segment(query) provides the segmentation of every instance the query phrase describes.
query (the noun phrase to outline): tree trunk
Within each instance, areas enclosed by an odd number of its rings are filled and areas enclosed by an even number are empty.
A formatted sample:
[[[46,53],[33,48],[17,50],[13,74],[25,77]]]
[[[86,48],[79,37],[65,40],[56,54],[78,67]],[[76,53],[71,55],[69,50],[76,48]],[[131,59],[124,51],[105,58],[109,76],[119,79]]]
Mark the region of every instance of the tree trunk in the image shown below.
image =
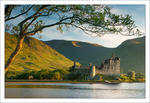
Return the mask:
[[[16,47],[14,51],[10,56],[6,64],[5,65],[5,74],[8,70],[10,65],[18,54],[21,49],[22,49],[23,43],[25,36],[20,36]]]

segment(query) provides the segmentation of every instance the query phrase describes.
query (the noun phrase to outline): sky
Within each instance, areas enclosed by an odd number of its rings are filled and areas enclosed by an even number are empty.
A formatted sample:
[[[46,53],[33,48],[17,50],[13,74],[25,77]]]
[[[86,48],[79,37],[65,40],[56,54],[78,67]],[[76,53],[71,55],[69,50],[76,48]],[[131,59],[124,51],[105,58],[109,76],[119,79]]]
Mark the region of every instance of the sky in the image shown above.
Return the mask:
[[[109,48],[114,48],[118,46],[123,42],[126,40],[130,39],[137,38],[137,36],[124,36],[117,34],[119,35],[113,34],[107,34],[101,37],[92,37],[86,34],[81,30],[73,27],[68,30],[64,29],[62,33],[57,30],[56,27],[50,27],[52,28],[48,28],[44,29],[42,33],[37,35],[32,36],[36,38],[43,41],[56,40],[72,40],[85,42],[96,43],[100,45],[102,45]],[[113,13],[120,14],[124,14],[122,15],[128,14],[132,16],[133,20],[134,20],[136,25],[141,31],[145,32],[146,21],[145,20],[145,5],[107,5],[112,8],[111,11]],[[39,37],[40,34],[43,37],[40,39]],[[54,20],[50,20],[51,22]],[[15,20],[14,23],[16,22]]]
[[[92,37],[86,34],[82,31],[81,30],[76,28],[72,28],[69,30],[64,30],[63,33],[61,33],[55,29],[57,28],[55,27],[51,27],[53,28],[49,28],[45,29],[42,34],[39,35],[42,35],[42,37],[43,38],[39,40],[47,41],[50,40],[72,40],[81,41],[85,42],[96,43],[100,45],[102,45],[109,48],[114,48],[118,46],[123,42],[126,40],[130,39],[137,38],[137,36],[124,36],[117,34],[119,35],[111,34],[107,34],[101,37]],[[145,18],[145,5],[108,5],[113,9],[111,10],[113,13],[120,14],[128,14],[132,16],[133,20],[134,20],[136,25],[140,28],[141,31],[145,32],[145,27],[146,23]],[[33,36],[37,38],[38,38],[38,35]]]

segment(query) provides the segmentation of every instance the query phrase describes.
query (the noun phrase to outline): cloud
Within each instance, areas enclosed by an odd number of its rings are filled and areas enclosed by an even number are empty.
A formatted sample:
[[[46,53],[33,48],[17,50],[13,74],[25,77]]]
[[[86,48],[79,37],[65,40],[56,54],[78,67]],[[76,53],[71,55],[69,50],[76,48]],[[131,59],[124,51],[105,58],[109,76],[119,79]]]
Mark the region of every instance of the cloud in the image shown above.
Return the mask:
[[[111,11],[112,13],[117,14],[123,14],[123,11],[117,8],[112,8]]]
[[[58,30],[57,32],[56,27],[50,27],[52,28],[47,28],[43,30],[43,32],[39,34],[39,35],[43,37],[39,40],[43,40],[46,41],[54,39],[54,38],[57,39],[61,38],[63,35],[64,34],[61,34]],[[37,35],[32,36],[36,38],[39,39],[38,36],[38,35]]]
[[[106,46],[104,47],[114,48],[118,46],[123,42],[129,39],[137,38],[137,36],[124,36],[117,34],[119,35],[113,34],[107,34],[98,39],[101,41],[103,41],[102,45]]]
[[[65,28],[63,29],[64,31],[65,32],[61,33],[55,29],[57,28],[55,27],[52,28],[48,28],[44,30],[42,34],[41,34],[43,38],[41,39],[44,40],[50,40],[57,39],[61,40],[59,39],[70,40],[81,41],[85,42],[96,43],[104,46],[109,48],[113,48],[118,46],[123,42],[129,39],[137,38],[137,36],[124,36],[117,34],[119,35],[113,34],[107,34],[101,37],[100,38],[96,37],[95,38],[90,36],[86,34],[81,30],[77,28],[73,28],[71,27],[67,32]],[[112,7],[111,12],[117,14],[121,14],[123,15],[128,14],[132,16],[133,16],[133,20],[135,20],[135,22],[140,30],[143,32],[145,32],[145,19],[143,15],[145,14],[142,14],[144,10],[141,10],[140,12],[133,6],[134,7],[130,6],[117,6],[119,5]],[[51,21],[47,20],[46,19],[47,24],[49,22],[55,22],[55,18],[54,21],[50,20]],[[141,7],[140,9],[142,9]]]
[[[53,28],[48,28],[44,30],[42,34],[39,34],[42,35],[42,39],[39,40],[43,40],[45,41],[52,40],[67,40],[80,41],[85,42],[96,43],[100,45],[102,45],[109,48],[114,48],[118,46],[123,42],[129,39],[137,38],[137,36],[124,36],[117,34],[119,35],[115,34],[105,34],[104,36],[100,37],[92,37],[86,34],[81,30],[77,28],[70,28],[69,31],[66,31],[65,28],[63,33],[61,33],[55,29],[57,28],[55,27],[51,27]],[[38,36],[38,35],[35,35],[34,37],[39,39]]]

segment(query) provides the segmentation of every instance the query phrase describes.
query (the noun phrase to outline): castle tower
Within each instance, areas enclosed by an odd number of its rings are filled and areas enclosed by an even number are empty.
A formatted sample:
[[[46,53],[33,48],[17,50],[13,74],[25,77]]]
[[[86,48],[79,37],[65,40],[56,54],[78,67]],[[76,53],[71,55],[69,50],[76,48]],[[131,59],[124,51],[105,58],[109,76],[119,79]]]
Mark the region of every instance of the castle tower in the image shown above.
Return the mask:
[[[92,65],[90,62],[89,66],[89,70],[92,66]]]
[[[71,66],[71,71],[75,71],[76,66],[76,62],[74,61],[72,68]]]
[[[112,53],[112,55],[111,59],[114,59],[115,57],[114,53]]]
[[[96,66],[92,66],[90,69],[90,77],[91,79],[94,78],[95,74],[96,71],[94,70],[96,70],[95,67]]]
[[[104,63],[102,63],[100,67],[98,72],[101,74],[114,75],[119,75],[120,73],[120,58],[115,56],[114,55],[113,53],[111,58],[104,61]]]

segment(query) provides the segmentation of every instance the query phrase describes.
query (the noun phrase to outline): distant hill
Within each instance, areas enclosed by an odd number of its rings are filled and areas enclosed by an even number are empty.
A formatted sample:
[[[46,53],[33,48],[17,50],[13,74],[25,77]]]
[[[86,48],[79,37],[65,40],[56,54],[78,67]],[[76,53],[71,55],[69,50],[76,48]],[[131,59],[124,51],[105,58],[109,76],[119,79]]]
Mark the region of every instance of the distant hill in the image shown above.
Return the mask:
[[[118,47],[115,50],[115,54],[121,58],[121,66],[123,70],[123,71],[127,72],[125,71],[132,69],[130,70],[134,70],[138,72],[145,72],[145,37],[141,37],[143,38],[131,39],[133,40],[128,40],[124,42]]]
[[[10,66],[10,70],[15,71],[33,70],[50,69],[66,69],[73,65],[73,62],[59,53],[55,50],[41,41],[38,40],[34,38],[28,37],[30,38],[26,38],[24,44],[23,43],[23,48],[17,56],[14,61],[12,65]],[[15,48],[16,46],[17,41],[17,37],[13,35],[6,33],[5,36],[5,63],[8,59],[8,58]]]
[[[90,63],[97,65],[100,65],[102,61],[111,57],[112,53],[121,58],[121,72],[127,72],[130,70],[134,70],[137,72],[145,72],[145,37],[144,37],[136,39],[128,40],[122,43],[119,47],[115,48],[107,48],[100,45],[83,42],[75,41],[56,40],[49,41],[45,41],[46,45],[47,44],[62,54],[66,57],[74,61],[78,61],[82,64],[84,65],[88,65]]]

